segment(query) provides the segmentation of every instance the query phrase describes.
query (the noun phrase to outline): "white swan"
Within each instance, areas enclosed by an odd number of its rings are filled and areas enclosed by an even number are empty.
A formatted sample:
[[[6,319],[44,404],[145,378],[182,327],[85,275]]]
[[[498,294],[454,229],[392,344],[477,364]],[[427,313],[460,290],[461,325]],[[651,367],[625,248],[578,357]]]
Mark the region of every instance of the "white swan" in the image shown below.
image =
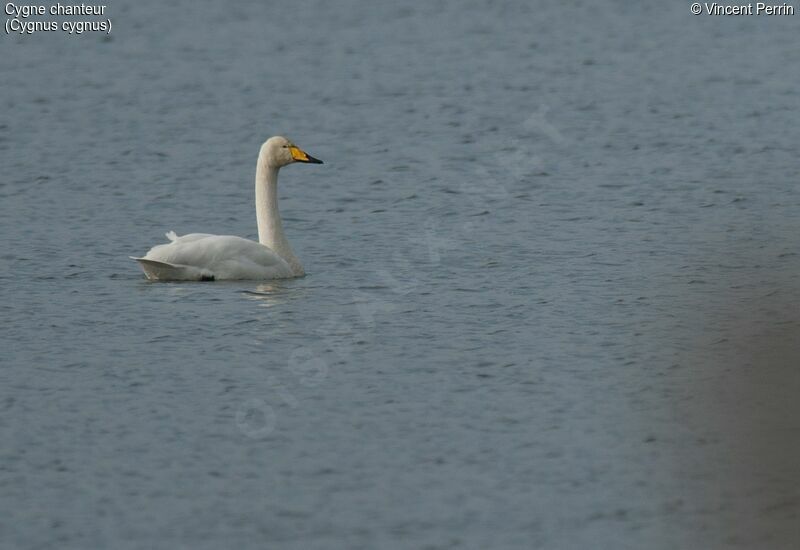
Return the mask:
[[[257,163],[255,182],[255,195],[259,243],[235,236],[193,233],[178,237],[172,230],[166,234],[171,243],[154,246],[143,258],[131,258],[139,262],[147,278],[154,280],[197,280],[252,279],[259,280],[297,277],[305,275],[303,267],[293,252],[284,234],[278,207],[277,179],[279,168],[295,162],[321,164],[321,161],[307,154],[284,137],[276,136],[269,139],[261,146]]]

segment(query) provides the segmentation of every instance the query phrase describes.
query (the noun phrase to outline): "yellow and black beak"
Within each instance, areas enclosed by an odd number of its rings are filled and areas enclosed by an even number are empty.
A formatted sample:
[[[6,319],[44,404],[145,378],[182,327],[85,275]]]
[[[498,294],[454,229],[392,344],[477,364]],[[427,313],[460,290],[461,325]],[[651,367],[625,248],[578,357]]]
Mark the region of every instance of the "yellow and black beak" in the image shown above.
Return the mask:
[[[302,150],[295,146],[290,146],[289,148],[293,159],[298,162],[318,164],[322,164],[322,161],[313,157]]]

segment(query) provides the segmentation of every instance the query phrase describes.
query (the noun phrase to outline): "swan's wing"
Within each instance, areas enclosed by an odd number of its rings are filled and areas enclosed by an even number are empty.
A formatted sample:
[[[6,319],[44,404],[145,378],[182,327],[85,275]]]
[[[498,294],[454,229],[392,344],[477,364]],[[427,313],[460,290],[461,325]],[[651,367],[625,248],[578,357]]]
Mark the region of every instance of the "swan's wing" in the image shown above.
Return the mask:
[[[269,248],[259,243],[235,236],[223,236],[204,234],[191,234],[180,237],[171,235],[172,242],[155,246],[145,255],[144,259],[159,262],[173,267],[192,268],[218,279],[262,279],[288,277],[292,277],[292,270],[286,261]]]
[[[209,271],[191,266],[177,265],[144,258],[130,257],[140,264],[148,279],[155,280],[190,280],[211,281],[215,280],[215,276]]]

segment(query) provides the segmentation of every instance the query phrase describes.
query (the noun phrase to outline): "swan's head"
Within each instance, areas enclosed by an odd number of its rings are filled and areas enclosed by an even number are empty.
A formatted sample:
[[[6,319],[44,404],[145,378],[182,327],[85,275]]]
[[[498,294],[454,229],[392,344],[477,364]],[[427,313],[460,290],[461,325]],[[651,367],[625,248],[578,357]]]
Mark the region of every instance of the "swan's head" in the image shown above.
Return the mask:
[[[322,161],[311,156],[299,148],[286,138],[281,136],[275,136],[270,138],[261,146],[260,157],[264,159],[268,165],[279,168],[295,162],[322,164]]]

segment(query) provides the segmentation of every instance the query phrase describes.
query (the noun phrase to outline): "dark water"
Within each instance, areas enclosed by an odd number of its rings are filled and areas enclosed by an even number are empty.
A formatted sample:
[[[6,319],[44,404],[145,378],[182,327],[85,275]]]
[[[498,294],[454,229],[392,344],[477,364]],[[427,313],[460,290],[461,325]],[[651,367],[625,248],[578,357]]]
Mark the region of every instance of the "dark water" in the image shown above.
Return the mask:
[[[0,142],[0,274],[3,356],[0,371],[0,541],[5,548],[795,548],[800,540],[800,376],[798,156],[800,110],[799,17],[692,17],[687,4],[600,2],[543,3],[433,2],[405,6],[372,2],[142,2],[109,3],[112,34],[2,36]],[[292,281],[181,284],[147,283],[128,256],[142,254],[169,230],[256,236],[252,183],[259,144],[272,134],[285,134],[327,164],[290,167],[282,172],[281,206],[290,240],[310,275]]]

